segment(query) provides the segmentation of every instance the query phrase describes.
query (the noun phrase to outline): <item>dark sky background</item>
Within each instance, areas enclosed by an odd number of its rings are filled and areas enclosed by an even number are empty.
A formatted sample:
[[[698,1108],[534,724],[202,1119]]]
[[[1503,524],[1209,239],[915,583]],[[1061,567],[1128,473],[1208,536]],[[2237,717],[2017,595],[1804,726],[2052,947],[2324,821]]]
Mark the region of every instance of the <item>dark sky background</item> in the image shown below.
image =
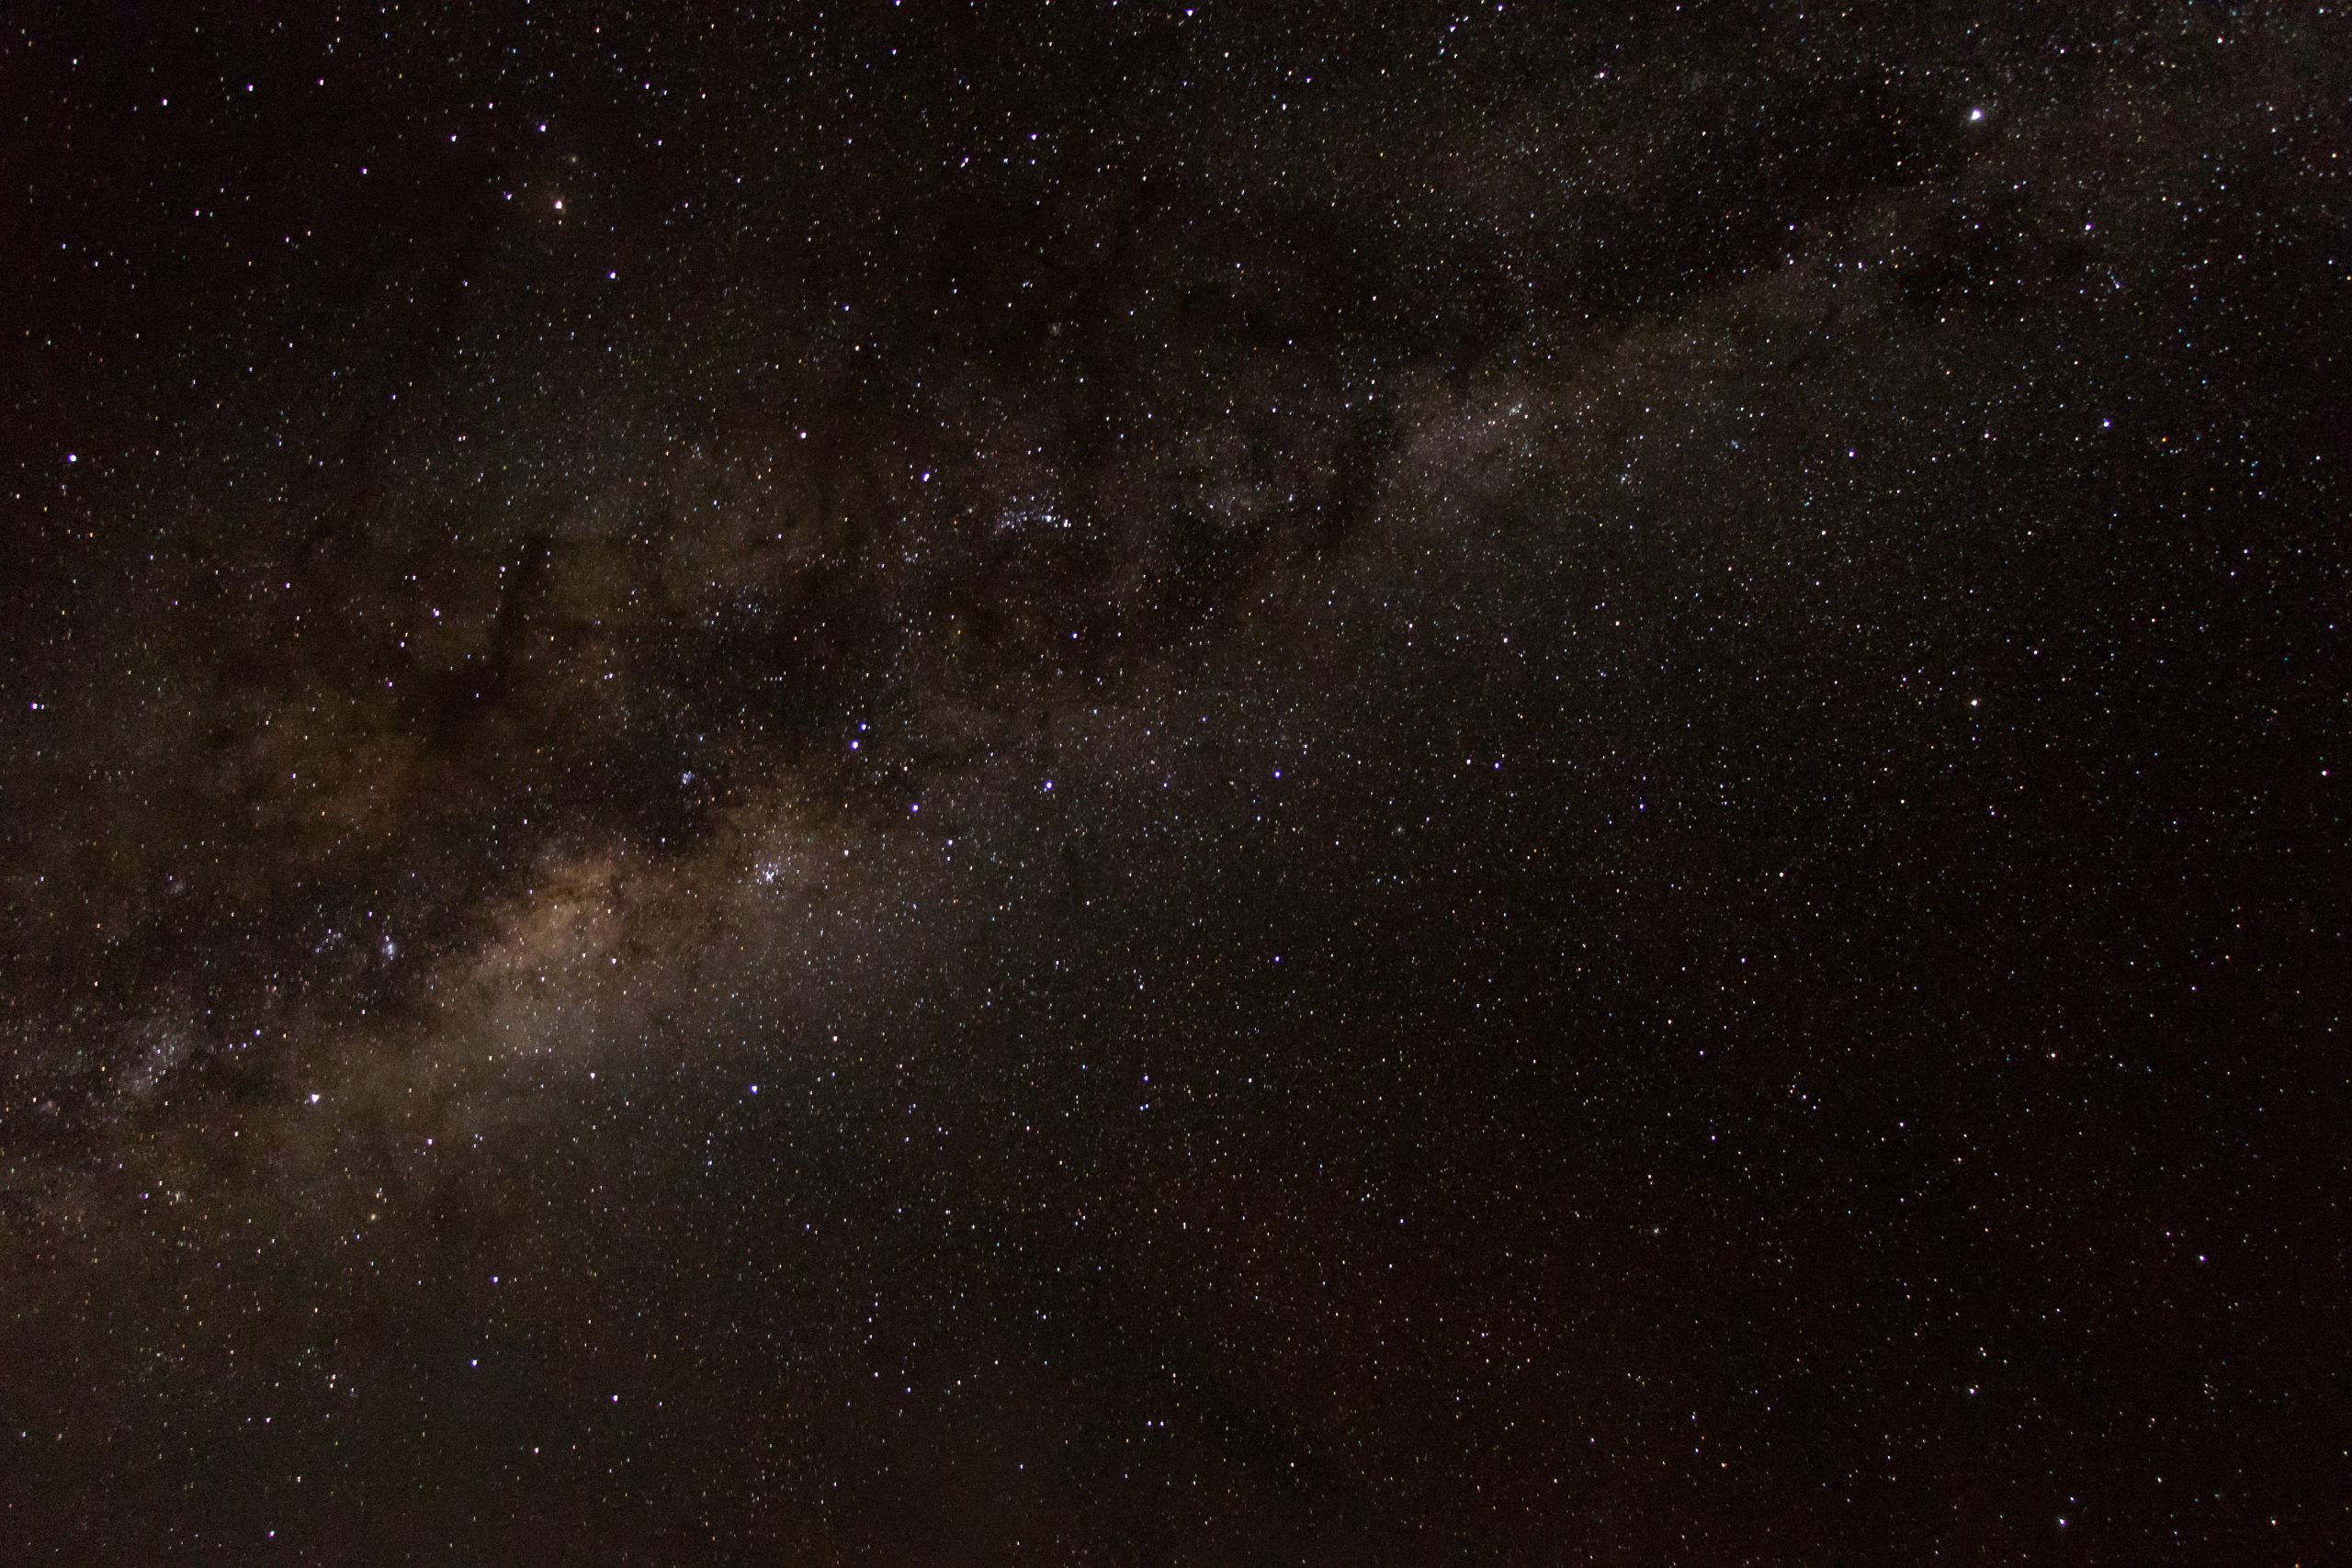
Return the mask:
[[[2352,50],[2334,6],[1262,5],[76,4],[0,17],[0,1561],[77,1563],[2321,1562],[2352,1540],[2346,1004]]]

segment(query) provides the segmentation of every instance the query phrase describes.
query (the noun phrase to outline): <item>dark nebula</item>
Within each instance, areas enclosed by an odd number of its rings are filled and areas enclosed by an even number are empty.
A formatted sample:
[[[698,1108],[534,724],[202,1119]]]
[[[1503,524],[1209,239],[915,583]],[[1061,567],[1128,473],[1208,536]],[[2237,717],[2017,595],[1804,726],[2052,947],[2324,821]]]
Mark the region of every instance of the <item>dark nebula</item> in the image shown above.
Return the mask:
[[[2352,46],[2333,5],[1327,6],[1088,0],[1021,6],[32,3],[0,22],[0,1562],[72,1563],[2317,1563],[2352,1550],[2346,623],[2352,615]]]

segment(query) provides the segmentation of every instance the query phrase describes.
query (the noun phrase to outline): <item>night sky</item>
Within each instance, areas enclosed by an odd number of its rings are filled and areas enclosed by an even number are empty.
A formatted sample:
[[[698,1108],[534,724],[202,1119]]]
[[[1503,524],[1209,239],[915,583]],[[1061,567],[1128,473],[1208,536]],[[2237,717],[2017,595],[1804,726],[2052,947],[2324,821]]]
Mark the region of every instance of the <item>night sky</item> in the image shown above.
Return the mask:
[[[0,17],[0,1562],[78,1563],[2322,1563],[2352,1548],[2351,907],[2352,31],[2339,6],[1174,4],[35,4]]]

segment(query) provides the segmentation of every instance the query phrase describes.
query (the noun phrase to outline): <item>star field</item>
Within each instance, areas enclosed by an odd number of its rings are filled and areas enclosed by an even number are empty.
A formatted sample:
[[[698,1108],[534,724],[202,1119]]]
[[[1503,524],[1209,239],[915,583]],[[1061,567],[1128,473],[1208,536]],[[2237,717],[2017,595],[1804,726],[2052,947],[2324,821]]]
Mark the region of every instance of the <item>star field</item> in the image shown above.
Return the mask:
[[[0,1559],[30,1562],[2326,1562],[2352,1539],[2346,1373],[2346,521],[2352,271],[2345,20],[2334,6],[1423,7],[1149,4],[412,6],[26,6],[0,26]]]

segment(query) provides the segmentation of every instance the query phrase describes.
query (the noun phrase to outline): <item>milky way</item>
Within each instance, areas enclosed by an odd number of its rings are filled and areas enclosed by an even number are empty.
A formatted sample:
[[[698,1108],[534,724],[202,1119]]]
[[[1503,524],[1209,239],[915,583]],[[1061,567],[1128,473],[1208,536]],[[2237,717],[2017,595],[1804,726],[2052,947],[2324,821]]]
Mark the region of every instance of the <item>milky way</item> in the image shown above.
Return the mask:
[[[1993,17],[1961,7],[1367,7],[1318,22],[1220,6],[1057,4],[984,15],[880,2],[747,15],[612,6],[27,11],[6,29],[1,413],[9,549],[0,596],[0,1555],[27,1562],[2315,1562],[2352,1536],[2344,1412],[2346,613],[2347,65],[2340,17],[2303,6]]]

